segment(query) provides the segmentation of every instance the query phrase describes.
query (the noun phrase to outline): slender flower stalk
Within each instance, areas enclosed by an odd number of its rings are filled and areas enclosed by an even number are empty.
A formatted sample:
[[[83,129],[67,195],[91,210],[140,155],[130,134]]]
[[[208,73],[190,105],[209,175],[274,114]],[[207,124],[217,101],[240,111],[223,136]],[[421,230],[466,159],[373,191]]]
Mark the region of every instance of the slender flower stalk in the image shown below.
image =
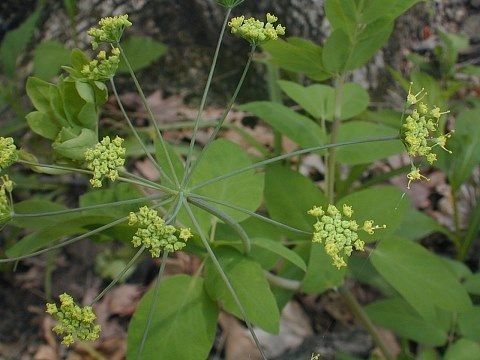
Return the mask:
[[[227,25],[232,9],[228,7],[218,40],[209,73],[202,97],[199,109],[195,120],[193,132],[189,147],[188,153],[187,155],[185,169],[189,169],[191,161],[200,123],[206,103],[207,98],[215,70],[222,42]],[[182,186],[184,186],[186,178],[186,172],[182,181]]]
[[[192,164],[185,172],[185,176],[184,185],[188,184],[190,178],[196,167],[201,160],[204,154],[210,145],[216,137],[231,110],[242,87],[247,74],[250,67],[251,63],[256,47],[256,45],[252,45],[250,51],[247,61],[241,76],[234,92],[222,115],[219,120],[217,124],[198,157]]]
[[[185,199],[184,201],[184,205],[188,215],[193,223],[195,228],[199,235],[203,244],[209,255],[209,256],[222,279],[225,283],[235,302],[239,309],[246,324],[263,359],[267,360],[267,358],[263,351],[263,350],[257,337],[251,323],[248,318],[245,309],[241,303],[236,292],[227,276],[223,270],[219,262],[210,246],[209,242],[199,224],[189,205]]]
[[[148,103],[145,95],[126,55],[123,49],[119,43],[117,43],[118,48],[120,49],[121,55],[124,61],[133,80],[138,93],[140,96],[142,103],[145,108],[154,127],[158,137],[159,142],[166,157],[169,167],[174,179],[173,179],[175,183],[179,188],[180,184],[174,168],[170,155],[161,132],[159,128],[155,117]]]
[[[214,178],[204,181],[189,188],[189,192],[226,179],[235,176],[244,172],[263,167],[270,164],[294,157],[317,151],[324,150],[335,147],[339,147],[353,145],[374,142],[392,141],[399,140],[399,136],[390,136],[386,137],[374,138],[369,139],[350,141],[338,143],[317,146],[299,150],[273,157],[253,164],[230,172]]]

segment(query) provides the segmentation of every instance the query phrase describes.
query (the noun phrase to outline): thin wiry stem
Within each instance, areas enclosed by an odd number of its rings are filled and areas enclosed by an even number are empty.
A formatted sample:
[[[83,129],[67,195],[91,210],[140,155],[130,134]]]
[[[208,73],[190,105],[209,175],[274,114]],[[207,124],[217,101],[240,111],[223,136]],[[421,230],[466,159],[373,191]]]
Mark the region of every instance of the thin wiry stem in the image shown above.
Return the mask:
[[[398,140],[398,136],[387,136],[389,137],[374,138],[362,140],[356,140],[333,144],[322,145],[299,150],[288,153],[267,159],[253,164],[230,172],[213,178],[202,182],[191,187],[189,190],[190,191],[218,182],[239,174],[277,162],[282,160],[316,151],[325,150],[333,147],[337,147],[353,145],[366,143],[373,142],[378,142],[387,141]]]
[[[233,209],[258,219],[271,224],[285,229],[302,235],[310,236],[313,234],[310,232],[304,231],[290,226],[274,220],[244,208],[234,205],[234,204],[196,194],[189,194],[188,198],[195,198],[202,199],[208,202],[214,203],[220,205]]]
[[[161,132],[159,128],[155,117],[148,103],[145,95],[136,76],[124,51],[120,44],[117,45],[121,53],[121,55],[126,65],[133,80],[138,93],[140,96],[143,106],[144,106],[155,129],[163,151],[164,151],[169,167],[174,179],[175,185],[180,186],[169,152],[167,148]]]
[[[110,79],[110,83],[115,97],[120,110],[128,124],[132,132],[139,143],[148,159],[149,159],[159,172],[161,176],[164,176],[170,183],[174,184],[172,180],[161,167],[148,150],[145,143],[144,143],[135,127],[131,121],[128,115],[125,110],[116,88],[115,83],[112,76]]]
[[[218,40],[212,62],[211,66],[207,80],[202,97],[200,105],[195,122],[192,137],[190,143],[186,161],[185,169],[189,169],[192,157],[200,122],[205,106],[211,84],[215,70],[222,42],[226,28],[232,9],[228,8],[225,17]],[[185,184],[186,176],[182,179],[182,186],[186,185]]]
[[[221,117],[216,126],[199,155],[197,159],[193,162],[189,168],[186,168],[183,184],[186,185],[195,169],[201,160],[205,152],[216,137],[232,108],[241,89],[249,69],[256,47],[255,45],[252,45],[247,61],[242,74],[234,92]]]
[[[21,260],[39,255],[55,249],[63,247],[84,239],[88,237],[120,224],[124,222],[128,219],[128,215],[127,217],[123,217],[100,227],[96,229],[89,231],[86,233],[73,238],[63,242],[35,252],[25,255],[13,258],[4,259],[0,259],[0,263],[4,263],[15,262]]]
[[[102,299],[105,294],[122,279],[127,272],[134,264],[144,251],[146,246],[142,246],[127,264],[124,268],[108,285],[108,286],[103,289],[95,298],[91,303],[91,307],[93,305],[97,302]]]
[[[226,285],[240,311],[245,322],[263,359],[268,360],[262,349],[259,341],[253,329],[252,325],[249,320],[245,310],[238,297],[238,296],[231,283],[221,266],[212,249],[211,248],[209,243],[187,201],[184,199],[184,206],[200,237],[202,242],[208,253],[210,258],[222,279]]]
[[[251,243],[249,238],[245,231],[238,223],[238,222],[222,211],[210,205],[202,199],[192,197],[188,198],[187,196],[187,201],[191,202],[194,205],[210,213],[230,226],[239,236],[242,242],[244,249],[244,254],[249,254],[251,250]]]
[[[133,199],[101,204],[82,207],[62,210],[46,212],[38,213],[14,213],[15,218],[43,217],[67,214],[72,213],[86,211],[111,207],[141,203],[147,201],[152,200],[159,199],[165,195],[155,195]]]
[[[151,306],[150,304],[149,312],[147,318],[147,322],[143,334],[140,346],[137,353],[137,359],[141,359],[141,355],[143,351],[148,335],[148,334],[154,314],[157,305],[158,297],[159,286],[164,273],[169,253],[168,251],[164,251],[161,264],[157,278],[155,283],[153,296]],[[166,222],[168,224],[174,223],[177,215],[181,208],[183,200],[183,195],[181,192],[178,196],[176,205],[174,208],[170,217]]]
[[[76,172],[78,173],[91,175],[94,173],[90,170],[80,169],[71,167],[55,165],[45,164],[36,163],[24,160],[18,160],[17,162],[22,164],[59,170],[70,172]],[[154,189],[163,191],[167,191],[166,188],[172,194],[173,190],[155,183],[149,181],[143,178],[135,180],[129,179],[121,176],[116,179],[123,182],[124,182],[146,187]],[[135,176],[135,175],[127,173],[127,174]]]

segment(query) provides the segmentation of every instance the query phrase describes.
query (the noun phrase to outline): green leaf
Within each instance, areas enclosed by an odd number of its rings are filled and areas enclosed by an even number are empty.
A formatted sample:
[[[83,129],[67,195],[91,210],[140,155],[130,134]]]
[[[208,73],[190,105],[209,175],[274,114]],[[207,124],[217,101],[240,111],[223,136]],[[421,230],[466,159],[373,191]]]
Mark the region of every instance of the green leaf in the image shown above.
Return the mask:
[[[84,66],[88,64],[90,60],[86,54],[81,50],[77,48],[76,48],[71,51],[70,58],[70,62],[72,66],[76,71],[80,73],[83,69]]]
[[[56,152],[62,156],[70,159],[79,160],[84,160],[84,155],[87,149],[95,145],[99,141],[95,132],[89,129],[81,129],[80,134],[76,137],[69,140],[64,141],[60,143],[54,143],[53,147]]]
[[[451,345],[448,348],[445,354],[444,360],[456,360],[463,359],[468,360],[480,360],[480,344],[477,343],[470,340],[465,339],[461,338]]]
[[[372,220],[378,225],[387,225],[386,229],[377,230],[373,236],[361,231],[361,237],[364,241],[369,242],[389,237],[402,223],[405,216],[410,209],[410,204],[408,199],[401,190],[393,186],[382,186],[354,192],[339,200],[336,207],[340,208],[345,204],[351,206],[354,212],[353,217],[361,227],[366,220]]]
[[[15,203],[15,212],[19,214],[26,213],[32,213],[33,210],[36,213],[56,211],[67,209],[64,205],[41,199],[32,198],[32,199],[27,200]],[[35,230],[41,229],[51,225],[65,220],[71,218],[71,214],[67,214],[63,215],[50,217],[14,217],[10,224],[11,224],[17,227]]]
[[[316,119],[332,119],[332,109],[334,108],[335,90],[331,86],[320,84],[316,84],[306,87],[303,86],[295,82],[280,80],[278,83],[281,89],[292,99],[300,105],[305,110]]]
[[[62,44],[60,42],[51,40],[52,41],[47,41],[40,44],[35,48],[34,59],[33,57],[34,74],[40,78],[45,80],[49,80],[55,76],[60,72],[61,66],[67,64],[70,58],[70,51]]]
[[[252,246],[264,249],[276,254],[281,257],[290,262],[304,271],[306,271],[306,265],[302,258],[297,254],[293,251],[283,245],[279,242],[265,238],[253,238],[252,241]]]
[[[478,125],[478,120],[480,116],[480,109],[474,109],[472,110],[466,110],[461,112],[456,119],[455,126],[455,132],[447,143],[448,148],[452,150],[454,155],[441,153],[439,164],[440,167],[447,172],[453,188],[458,189],[465,181],[469,179],[475,166],[480,163],[480,128]]]
[[[471,309],[465,312],[460,312],[458,319],[458,324],[460,332],[462,336],[468,339],[479,342],[480,340],[480,306],[476,306]]]
[[[240,301],[243,306],[250,321],[254,324],[271,333],[278,333],[279,329],[279,311],[274,297],[260,265],[253,260],[230,248],[220,248],[215,251],[218,259],[223,269],[237,294]],[[208,293],[212,298],[220,301],[224,309],[241,319],[243,318],[241,313],[227,287],[213,264],[211,259],[208,259],[205,265],[205,286]]]
[[[303,73],[308,77],[317,81],[322,81],[327,79],[331,76],[326,72],[322,62],[322,47],[319,46],[308,40],[297,38],[289,38],[288,41],[281,40],[271,41],[266,43],[261,47],[269,53],[271,57],[270,61],[275,65],[285,70],[299,73]]]
[[[327,199],[321,190],[310,180],[299,173],[280,165],[266,167],[264,196],[267,209],[271,218],[288,225],[306,231],[312,231],[314,220],[312,216],[307,215],[307,211],[315,205],[322,206],[327,204]]]
[[[316,119],[322,119],[333,120],[335,101],[335,89],[329,86],[321,84],[317,84],[305,87],[294,82],[286,81],[279,81],[279,85],[284,92],[291,98],[300,105]],[[361,113],[366,110],[370,101],[368,93],[359,84],[353,83],[348,83],[344,85],[341,107],[341,119],[344,120],[351,118]]]
[[[321,128],[312,120],[279,103],[264,101],[246,103],[239,107],[241,110],[248,111],[252,113],[265,121],[275,129],[291,139],[301,146],[306,148],[320,145],[325,143],[325,136]]]
[[[140,70],[145,68],[165,54],[167,49],[166,45],[156,41],[149,37],[141,36],[130,36],[127,40],[122,43],[122,47],[134,71]],[[129,71],[125,63],[122,58],[117,71],[125,73]]]
[[[403,144],[398,140],[365,143],[354,145],[344,146],[337,149],[337,158],[339,162],[351,165],[366,164],[396,154],[401,153],[404,149]],[[383,125],[359,121],[353,121],[340,125],[338,136],[338,142],[344,142],[383,137],[394,136],[398,134],[397,130]]]
[[[60,130],[60,128],[55,122],[50,119],[48,115],[42,112],[38,111],[33,111],[26,116],[27,123],[32,131],[41,136],[51,140],[55,140],[56,136]]]
[[[97,125],[98,119],[98,115],[96,110],[96,106],[92,103],[86,103],[82,108],[78,114],[78,122],[80,125],[89,129],[95,129]]]
[[[42,112],[47,113],[51,110],[50,100],[50,96],[51,89],[56,86],[38,78],[32,77],[28,77],[26,84],[26,91],[32,103],[37,110]]]
[[[207,358],[215,338],[218,313],[218,309],[216,305],[207,295],[204,289],[204,280],[199,277],[192,277],[185,275],[176,275],[164,279],[159,285],[157,299],[153,300],[154,288],[150,289],[142,298],[129,325],[127,341],[127,359],[137,359],[139,350],[150,311],[152,301],[156,301],[148,335],[141,357],[142,360],[155,360],[160,358],[169,359],[180,359],[203,360]]]
[[[468,293],[475,295],[480,295],[480,273],[476,273],[467,277],[464,283],[463,284],[464,288],[468,291]]]
[[[4,37],[0,47],[0,61],[6,76],[13,77],[15,72],[18,57],[24,53],[26,48],[32,37],[40,14],[40,8],[31,15],[17,28],[7,33]]]
[[[75,87],[80,97],[88,103],[95,103],[95,95],[92,87],[89,83],[81,81],[75,81]]]
[[[326,69],[333,73],[342,73],[346,71],[355,69],[364,65],[387,41],[393,29],[393,22],[385,18],[381,18],[365,26],[361,31],[351,38],[346,31],[340,28],[335,30],[327,40],[324,45],[323,60]]]
[[[330,23],[333,29],[342,29],[348,34],[353,34],[356,26],[358,11],[356,2],[353,0],[327,0],[325,3],[325,12],[326,16]]]
[[[434,320],[430,321],[418,316],[418,313],[407,303],[403,300],[398,298],[382,300],[370,304],[364,309],[373,322],[385,328],[392,330],[400,336],[417,342],[423,344],[434,346],[442,346],[447,340],[450,321],[448,313],[443,313],[443,316],[437,316]]]
[[[347,268],[343,268],[339,269],[335,266],[333,264],[332,258],[326,253],[323,244],[312,243],[310,253],[307,271],[302,282],[302,290],[307,293],[314,294],[319,294],[329,289],[337,287],[343,283]]]
[[[422,212],[412,209],[407,212],[403,221],[401,225],[397,230],[395,234],[403,238],[411,240],[419,240],[434,232],[440,232],[444,233],[443,227],[439,224],[431,217]]]
[[[264,180],[263,174],[256,173],[253,169],[231,177],[200,188],[195,190],[195,193],[204,196],[232,204],[253,211],[257,210],[261,203],[262,199]],[[211,143],[195,170],[190,183],[192,186],[235,170],[241,168],[251,165],[252,163],[249,157],[241,147],[227,140],[220,139]],[[229,215],[236,220],[241,221],[250,216],[220,205],[214,205]]]
[[[471,301],[467,293],[456,278],[445,266],[441,259],[418,244],[398,238],[381,241],[370,257],[372,263],[377,270],[404,298],[419,314],[428,319],[435,319],[436,307],[454,312],[469,310],[472,306]]]

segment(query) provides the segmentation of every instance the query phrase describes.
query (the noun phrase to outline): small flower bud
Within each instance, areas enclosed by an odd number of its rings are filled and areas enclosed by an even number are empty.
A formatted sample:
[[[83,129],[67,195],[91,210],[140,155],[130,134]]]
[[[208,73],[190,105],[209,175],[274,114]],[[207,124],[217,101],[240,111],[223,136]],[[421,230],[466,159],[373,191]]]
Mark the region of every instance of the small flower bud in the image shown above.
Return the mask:
[[[119,15],[121,16],[107,17],[103,18],[98,22],[99,28],[92,28],[88,31],[88,35],[92,37],[91,43],[94,50],[96,49],[100,43],[116,43],[120,42],[122,36],[125,28],[129,27],[133,24],[128,20],[128,15]]]
[[[14,143],[13,138],[9,137],[8,138],[0,137],[0,170],[5,169],[13,164],[18,158],[17,149]]]
[[[103,138],[101,142],[89,149],[85,153],[85,159],[87,163],[87,168],[93,172],[93,178],[89,181],[93,187],[101,187],[103,178],[106,177],[113,181],[115,181],[118,177],[118,173],[117,168],[124,165],[126,149],[122,145],[124,140],[117,136],[113,141],[108,136]]]
[[[253,45],[257,45],[270,40],[276,40],[280,36],[284,35],[286,28],[279,24],[275,28],[273,24],[279,19],[272,14],[268,13],[266,16],[266,22],[265,22],[252,18],[247,19],[243,16],[232,18],[228,25],[231,29],[231,33],[245,39]]]

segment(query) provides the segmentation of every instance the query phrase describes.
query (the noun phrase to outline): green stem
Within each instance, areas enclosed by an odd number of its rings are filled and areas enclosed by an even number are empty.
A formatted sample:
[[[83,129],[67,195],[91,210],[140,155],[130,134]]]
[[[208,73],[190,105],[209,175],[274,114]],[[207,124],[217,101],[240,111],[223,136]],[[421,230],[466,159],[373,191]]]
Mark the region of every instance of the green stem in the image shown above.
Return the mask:
[[[92,175],[93,173],[92,171],[81,169],[63,166],[56,165],[44,164],[36,163],[24,160],[18,160],[17,162],[22,164],[53,169],[65,171],[70,172],[76,172],[78,173]],[[170,189],[149,181],[145,179],[141,179],[140,181],[129,179],[122,177],[118,177],[118,180],[123,182],[130,183],[158,190],[166,191],[167,188],[170,193],[173,193],[173,190]]]
[[[15,262],[21,260],[39,255],[55,249],[61,248],[101,232],[105,230],[120,224],[128,220],[128,216],[116,220],[100,227],[96,229],[89,231],[86,233],[63,242],[35,252],[25,255],[13,258],[4,259],[0,259],[0,263],[4,263]]]
[[[120,171],[120,174],[130,177],[146,185],[150,185],[150,187],[164,192],[173,195],[179,194],[177,193],[179,192],[168,187],[161,185],[157,183],[141,177],[137,175],[124,171]]]
[[[89,206],[63,210],[39,213],[15,213],[14,216],[16,218],[41,217],[60,215],[71,213],[86,211],[97,209],[126,205],[140,203],[150,200],[158,199],[162,197],[161,195],[152,195],[152,196],[120,201]]]
[[[390,351],[388,347],[380,336],[377,330],[372,322],[356,299],[350,291],[346,287],[342,287],[339,291],[348,307],[365,328],[369,332],[372,337],[374,341],[381,350],[383,354],[387,360],[393,360],[394,358]]]
[[[278,276],[273,274],[268,271],[264,271],[266,278],[271,284],[282,288],[288,290],[298,292],[301,288],[301,282],[297,280],[289,279]]]
[[[161,167],[153,157],[150,152],[147,148],[145,143],[144,143],[135,127],[131,121],[128,115],[125,110],[117,91],[113,77],[109,79],[110,81],[113,92],[120,110],[128,124],[132,132],[139,143],[148,159],[149,159],[159,172],[161,176],[164,176],[170,183],[174,184],[172,180]]]
[[[333,124],[331,133],[330,143],[336,143],[341,120],[341,107],[343,94],[344,76],[343,74],[337,78],[335,86],[335,102]],[[335,180],[336,158],[336,149],[337,148],[333,147],[328,150],[328,167],[326,180],[327,188],[327,197],[330,204],[333,204],[335,200]]]
[[[478,197],[476,205],[471,215],[469,225],[464,238],[458,257],[460,260],[464,261],[468,254],[474,242],[477,237],[480,227],[480,197]]]
[[[148,103],[145,95],[132,68],[128,59],[126,56],[124,51],[120,44],[117,45],[121,53],[121,55],[126,65],[133,80],[138,93],[140,96],[142,103],[146,110],[155,129],[163,151],[164,151],[170,170],[174,178],[175,183],[178,187],[180,186],[170,155],[169,151],[168,151],[164,140],[154,115]]]
[[[218,40],[209,73],[202,97],[200,105],[194,125],[193,134],[191,139],[187,157],[186,162],[185,169],[189,169],[192,158],[193,152],[201,118],[202,117],[209,91],[215,70],[222,42],[227,25],[232,9],[228,7],[225,17]],[[181,182],[184,187],[186,178],[185,175]]]
[[[122,270],[108,285],[108,286],[103,289],[101,293],[99,293],[91,303],[90,305],[92,306],[100,300],[102,299],[105,294],[123,278],[126,273],[133,265],[145,250],[145,246],[142,246]]]
[[[307,232],[290,226],[282,223],[261,215],[249,210],[235,205],[230,203],[208,197],[203,196],[195,194],[189,194],[188,198],[195,198],[204,200],[208,202],[214,203],[220,205],[233,209],[258,219],[271,224],[285,229],[296,233],[302,235],[311,236],[312,234],[311,232]]]
[[[163,254],[160,268],[155,282],[154,289],[152,297],[152,302],[150,306],[149,311],[147,318],[147,322],[143,333],[141,343],[138,350],[136,358],[137,360],[141,359],[141,357],[148,335],[149,330],[156,306],[158,298],[159,286],[164,273],[169,252],[165,251]]]
[[[461,241],[462,236],[461,232],[460,223],[460,215],[459,213],[457,193],[455,190],[451,189],[451,193],[453,212],[454,227],[455,229],[454,233],[455,235],[453,239],[455,245],[457,249],[457,254],[460,254],[462,246]]]
[[[267,79],[270,101],[282,104],[282,98],[280,89],[278,85],[278,80],[280,79],[278,67],[274,65],[267,61],[266,67],[267,65]],[[274,155],[280,155],[283,151],[282,138],[282,134],[277,130],[273,128],[274,140]]]
[[[193,162],[189,168],[186,168],[184,179],[181,183],[185,186],[188,182],[191,175],[202,158],[204,154],[210,145],[216,137],[233,106],[239,93],[241,89],[251,64],[252,60],[256,47],[255,45],[252,45],[246,64],[240,79],[237,85],[233,95],[226,107],[220,119],[206,143],[199,155],[197,159]]]
[[[161,264],[157,278],[155,283],[153,296],[149,311],[147,318],[147,322],[144,330],[141,342],[137,355],[136,359],[141,359],[141,357],[145,344],[151,324],[155,310],[157,305],[158,297],[159,286],[165,270],[167,260],[169,253],[168,251],[164,251]],[[166,219],[166,224],[174,223],[183,203],[183,193],[179,193],[176,204],[173,210],[171,217],[167,221]]]
[[[234,176],[247,171],[262,167],[269,164],[293,157],[317,151],[329,149],[333,147],[339,147],[360,144],[374,142],[378,142],[398,140],[398,136],[387,136],[389,137],[374,138],[362,140],[356,140],[333,144],[322,145],[299,150],[288,153],[267,159],[256,163],[213,178],[192,186],[189,190],[192,191],[200,188]]]
[[[199,235],[204,246],[208,253],[211,260],[222,279],[227,287],[240,311],[245,322],[263,359],[268,360],[267,359],[262,349],[259,341],[249,320],[245,310],[239,299],[237,294],[227,276],[223,270],[211,247],[200,226],[187,201],[184,199],[184,204],[185,208]]]
[[[245,254],[249,254],[251,250],[251,243],[249,238],[244,229],[232,218],[229,215],[218,209],[209,205],[209,204],[202,200],[197,197],[187,197],[187,200],[194,205],[208,212],[223,221],[231,227],[239,236],[243,244]]]

